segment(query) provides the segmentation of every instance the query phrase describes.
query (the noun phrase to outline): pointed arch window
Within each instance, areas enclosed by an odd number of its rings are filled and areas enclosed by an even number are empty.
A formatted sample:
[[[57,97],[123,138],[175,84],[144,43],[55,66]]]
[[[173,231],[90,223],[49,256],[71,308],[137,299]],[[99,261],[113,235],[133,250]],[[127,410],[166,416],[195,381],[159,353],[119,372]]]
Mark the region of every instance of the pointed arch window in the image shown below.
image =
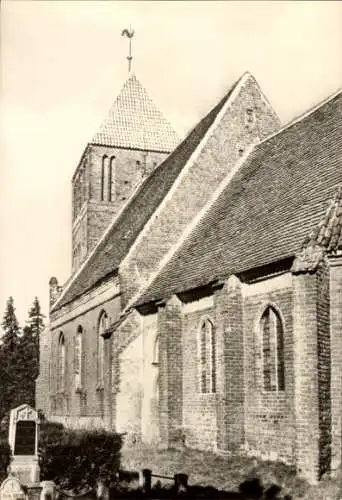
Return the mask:
[[[103,311],[100,316],[99,320],[98,335],[98,343],[97,372],[97,376],[98,388],[103,388],[104,384],[104,340],[103,333],[106,331],[108,323],[108,319],[107,315],[105,311]]]
[[[284,348],[284,332],[283,323],[279,313],[274,307],[269,305],[264,311],[261,317],[260,323],[262,339],[263,378],[263,389],[266,391],[285,391],[285,371]]]
[[[58,344],[57,363],[57,390],[60,391],[64,390],[65,384],[65,366],[66,362],[65,355],[65,340],[64,335],[61,331],[59,338]]]
[[[115,166],[115,156],[111,156],[110,158],[106,155],[102,156],[101,177],[101,201],[112,201],[113,197],[113,190]]]
[[[205,318],[200,322],[199,337],[199,359],[200,363],[199,384],[201,393],[216,393],[216,342],[215,331],[213,323],[209,318]]]
[[[101,201],[105,201],[105,198],[108,191],[108,185],[107,176],[109,161],[109,159],[107,155],[102,156],[101,175]]]
[[[109,169],[108,174],[108,201],[112,201],[114,196],[113,193],[114,185],[115,165],[115,156],[112,156],[110,159]]]
[[[79,326],[76,333],[75,340],[75,358],[74,365],[75,379],[75,383],[76,389],[78,389],[82,387],[83,365],[82,367],[83,349],[83,330],[81,326]]]

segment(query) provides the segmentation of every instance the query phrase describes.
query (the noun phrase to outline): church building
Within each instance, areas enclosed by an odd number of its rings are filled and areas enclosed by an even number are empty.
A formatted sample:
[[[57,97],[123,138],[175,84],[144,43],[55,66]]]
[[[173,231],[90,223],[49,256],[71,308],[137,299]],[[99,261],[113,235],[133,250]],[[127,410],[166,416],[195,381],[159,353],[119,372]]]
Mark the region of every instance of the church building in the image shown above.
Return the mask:
[[[61,287],[55,277],[50,279],[50,324],[42,334],[40,375],[37,380],[37,405],[49,419],[74,427],[102,427],[127,434],[125,439],[168,447],[180,442],[189,447],[224,454],[236,453],[247,454],[295,465],[299,473],[311,482],[341,467],[342,441],[342,90],[283,127],[252,74],[244,73],[181,142],[136,76],[131,73],[102,125],[85,149],[72,179],[73,210],[71,276]]]

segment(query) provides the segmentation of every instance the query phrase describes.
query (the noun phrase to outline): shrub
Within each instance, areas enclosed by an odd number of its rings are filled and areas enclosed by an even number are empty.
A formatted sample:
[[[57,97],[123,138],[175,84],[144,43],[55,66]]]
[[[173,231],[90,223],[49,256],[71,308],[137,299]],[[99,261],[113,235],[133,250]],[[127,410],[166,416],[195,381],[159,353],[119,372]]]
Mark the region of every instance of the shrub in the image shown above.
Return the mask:
[[[11,456],[11,452],[9,444],[6,437],[6,439],[2,437],[0,439],[0,485],[5,478],[6,478],[7,474],[7,468],[10,463]]]
[[[63,438],[67,431],[61,423],[44,421],[40,423],[39,442],[39,447],[44,448],[48,444],[60,442],[64,439]]]
[[[101,430],[95,431],[77,431],[63,428],[60,424],[43,423],[42,428],[39,449],[41,473],[41,480],[54,480],[62,489],[78,491],[94,487],[97,479],[102,478],[110,487],[115,483],[120,464],[120,450],[123,442],[120,435]]]

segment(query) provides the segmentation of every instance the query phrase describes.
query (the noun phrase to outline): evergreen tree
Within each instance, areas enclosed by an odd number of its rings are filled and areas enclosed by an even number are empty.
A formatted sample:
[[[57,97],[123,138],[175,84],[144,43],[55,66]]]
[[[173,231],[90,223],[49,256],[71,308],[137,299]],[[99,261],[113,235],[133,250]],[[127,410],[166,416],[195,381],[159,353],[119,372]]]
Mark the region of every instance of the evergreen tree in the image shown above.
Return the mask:
[[[11,296],[7,302],[7,306],[2,323],[3,335],[0,341],[0,422],[7,412],[11,409],[21,404],[25,403],[35,406],[35,381],[39,373],[39,336],[44,327],[44,319],[38,299],[35,297],[33,304],[29,311],[27,324],[22,333],[15,312],[14,301]]]
[[[3,335],[1,339],[0,352],[0,364],[1,368],[0,389],[0,421],[7,411],[14,407],[18,399],[18,387],[20,367],[19,351],[20,335],[20,327],[15,312],[14,301],[12,297],[10,297],[7,302],[7,306],[2,323]]]
[[[20,403],[26,403],[32,406],[35,406],[35,382],[38,372],[38,354],[37,345],[30,326],[26,325],[23,329],[23,334],[20,339],[20,343],[18,349],[18,359],[20,359],[20,365],[17,370],[17,379],[19,384],[21,380],[20,388],[18,387],[17,391],[20,395]]]
[[[20,340],[19,348],[21,364],[19,378],[25,377],[25,387],[22,392],[22,398],[29,404],[33,406],[35,405],[35,381],[39,374],[39,339],[41,331],[44,329],[44,315],[42,314],[40,304],[37,297],[35,297],[33,304],[29,311],[27,323],[23,330],[23,334]]]
[[[28,314],[29,318],[27,322],[31,332],[31,341],[35,348],[34,353],[34,357],[36,366],[33,372],[34,379],[36,379],[39,373],[39,367],[40,335],[43,330],[45,326],[44,321],[45,316],[42,314],[41,307],[39,301],[37,297],[34,298],[33,304]]]
[[[2,323],[2,327],[4,334],[1,340],[1,348],[7,352],[15,352],[17,347],[19,343],[20,333],[20,329],[18,321],[15,312],[14,301],[12,297],[10,297],[7,302],[7,306]]]

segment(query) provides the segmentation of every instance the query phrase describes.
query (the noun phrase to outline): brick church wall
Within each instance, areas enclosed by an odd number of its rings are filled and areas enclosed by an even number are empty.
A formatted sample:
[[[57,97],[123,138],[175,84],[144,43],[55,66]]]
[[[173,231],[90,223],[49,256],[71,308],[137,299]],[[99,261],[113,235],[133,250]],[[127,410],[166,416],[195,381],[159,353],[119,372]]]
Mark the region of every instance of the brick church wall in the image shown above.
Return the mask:
[[[319,474],[319,415],[318,392],[318,355],[317,302],[317,274],[307,274],[293,275],[293,304],[294,340],[295,421],[296,431],[296,445],[295,449],[297,470],[299,474],[311,482],[317,481]]]
[[[240,451],[245,439],[245,413],[244,408],[245,386],[244,347],[243,322],[243,308],[241,283],[235,276],[231,276],[223,286],[216,289],[214,296],[215,304],[216,322],[215,326],[217,354],[217,418],[218,422],[217,447],[218,451],[223,453]]]
[[[174,295],[167,303],[159,307],[158,314],[159,352],[159,362],[160,366],[159,375],[159,411],[160,433],[160,441],[164,446],[168,446],[172,444],[176,438],[180,428],[182,427],[182,414],[183,376],[182,333],[182,305],[179,299]]]
[[[39,375],[36,381],[36,398],[35,405],[37,409],[43,411],[44,415],[48,416],[50,409],[50,389],[49,385],[50,379],[50,355],[49,357],[50,349],[51,338],[50,329],[48,325],[40,334],[40,364]]]
[[[143,330],[143,395],[141,420],[142,432],[142,440],[146,443],[153,445],[159,442],[159,371],[160,367],[159,358],[158,313],[154,311],[142,316]]]
[[[167,157],[169,153],[162,153],[102,146],[96,146],[91,146],[90,161],[91,168],[90,171],[90,199],[103,204],[107,204],[106,201],[101,202],[101,179],[102,157],[106,155],[110,158],[114,156],[113,168],[112,187],[112,200],[113,204],[117,211],[129,197],[132,192],[139,182]]]
[[[116,394],[116,408],[115,431],[120,432],[127,433],[129,440],[133,439],[140,438],[141,434],[141,413],[143,386],[142,353],[142,335],[140,335],[135,339],[126,347],[122,351],[119,355],[119,382],[118,391]]]
[[[341,470],[342,465],[341,461],[342,449],[342,257],[338,257],[330,260],[330,276],[329,280],[330,292],[330,320],[331,342],[330,350],[331,352],[331,422],[332,426],[331,447],[332,458],[331,463],[331,467],[333,471]]]
[[[291,274],[265,280],[261,283],[246,285],[233,276],[223,285],[202,298],[183,302],[175,297],[159,309],[158,330],[160,337],[160,391],[161,439],[166,445],[172,442],[171,433],[178,429],[183,433],[187,446],[198,449],[232,453],[247,449],[249,453],[273,460],[277,459],[294,464],[296,440],[294,406],[293,328],[292,317],[293,295]],[[265,392],[262,385],[261,341],[257,326],[266,304],[273,304],[280,312],[284,327],[285,391]],[[203,318],[209,318],[214,325],[216,353],[216,393],[200,393],[199,352],[199,329]],[[182,374],[180,379],[179,372],[182,365]]]
[[[217,426],[217,421],[216,394],[200,392],[200,384],[198,342],[198,338],[200,325],[203,318],[210,317],[215,324],[215,312],[213,307],[209,307],[194,311],[184,315],[183,324],[182,346],[183,366],[183,426],[187,446],[198,449],[205,450],[216,450]],[[195,310],[201,304],[193,304]]]
[[[126,439],[131,440],[140,439],[141,433],[141,414],[143,387],[143,349],[142,328],[140,315],[134,310],[118,328],[113,336],[112,351],[112,381],[111,385],[112,419],[112,429],[119,432],[127,433]]]
[[[244,335],[246,382],[246,398],[245,403],[246,413],[246,448],[250,453],[273,459],[279,459],[286,462],[293,463],[294,459],[295,436],[294,403],[293,333],[292,312],[292,293],[291,280],[289,274],[252,285],[244,285]],[[285,382],[285,391],[278,391],[267,392],[263,389],[262,380],[262,347],[259,329],[259,321],[267,304],[274,304],[280,312],[283,320],[284,334]]]
[[[73,223],[72,239],[73,253],[73,272],[77,269],[94,247],[115,216],[125,204],[139,183],[168,156],[168,153],[162,153],[93,145],[88,147],[87,153],[86,180],[87,184],[86,191],[86,201]],[[101,185],[102,157],[113,158],[112,183],[112,200],[101,200]],[[85,187],[75,185],[73,190],[74,196],[73,205],[80,189]],[[75,255],[74,251],[79,244],[80,251]]]
[[[118,296],[91,309],[68,322],[54,328],[51,332],[52,343],[51,348],[51,358],[52,362],[51,371],[52,376],[50,389],[51,395],[51,410],[50,419],[61,421],[70,426],[95,426],[108,427],[111,417],[106,399],[109,388],[108,382],[111,378],[111,339],[105,340],[105,371],[104,375],[105,385],[104,390],[97,390],[97,365],[98,324],[101,313],[105,311],[108,317],[108,324],[116,320],[120,311],[120,301]],[[83,328],[82,347],[83,378],[82,385],[84,393],[76,392],[74,369],[75,363],[75,337],[79,326]],[[57,364],[57,355],[59,336],[62,331],[65,341],[66,357],[65,388],[63,393],[58,393],[56,384]]]
[[[317,339],[318,371],[318,396],[319,418],[319,475],[321,476],[330,470],[331,460],[331,361],[330,317],[329,277],[330,270],[327,264],[323,264],[317,272]]]

